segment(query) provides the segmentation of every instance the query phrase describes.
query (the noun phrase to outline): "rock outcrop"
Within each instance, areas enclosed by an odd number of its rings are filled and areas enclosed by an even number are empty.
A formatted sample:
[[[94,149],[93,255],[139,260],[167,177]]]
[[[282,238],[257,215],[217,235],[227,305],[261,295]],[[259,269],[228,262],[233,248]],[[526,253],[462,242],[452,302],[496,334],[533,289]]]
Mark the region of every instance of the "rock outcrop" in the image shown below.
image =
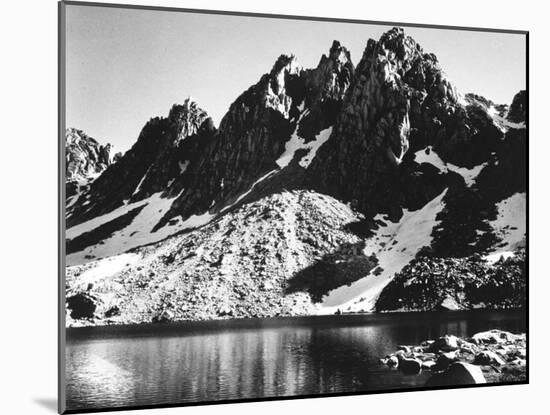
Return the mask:
[[[527,282],[525,249],[508,258],[502,258],[491,265],[479,255],[465,258],[437,258],[420,256],[404,267],[384,289],[377,300],[376,311],[426,311],[463,310],[480,308],[493,309],[521,308],[526,306],[527,296],[526,286]]]
[[[527,97],[527,91],[523,90],[514,96],[513,100],[509,108],[508,112],[506,116],[507,120],[516,123],[522,123],[526,121],[527,115],[527,104],[528,106]]]

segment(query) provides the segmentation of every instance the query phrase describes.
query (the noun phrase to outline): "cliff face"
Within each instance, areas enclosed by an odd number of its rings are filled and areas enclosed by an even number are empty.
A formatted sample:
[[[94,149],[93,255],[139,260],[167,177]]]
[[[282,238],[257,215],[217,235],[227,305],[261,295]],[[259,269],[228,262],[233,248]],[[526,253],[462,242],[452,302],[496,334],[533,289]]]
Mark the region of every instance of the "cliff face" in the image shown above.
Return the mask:
[[[281,55],[268,72],[233,102],[217,129],[205,111],[192,99],[173,106],[166,117],[152,118],[144,127],[133,147],[69,202],[67,219],[68,291],[76,304],[95,304],[91,318],[106,322],[118,308],[116,323],[171,319],[261,316],[372,310],[379,295],[391,281],[393,289],[385,294],[387,304],[406,277],[393,279],[414,260],[437,264],[452,257],[472,266],[471,257],[513,252],[525,244],[526,162],[526,91],[519,92],[509,107],[474,94],[461,95],[445,76],[435,55],[427,52],[401,29],[393,28],[376,41],[370,39],[356,68],[347,49],[336,40],[315,68],[303,69],[295,56]],[[116,273],[102,276],[104,263],[121,261]]]

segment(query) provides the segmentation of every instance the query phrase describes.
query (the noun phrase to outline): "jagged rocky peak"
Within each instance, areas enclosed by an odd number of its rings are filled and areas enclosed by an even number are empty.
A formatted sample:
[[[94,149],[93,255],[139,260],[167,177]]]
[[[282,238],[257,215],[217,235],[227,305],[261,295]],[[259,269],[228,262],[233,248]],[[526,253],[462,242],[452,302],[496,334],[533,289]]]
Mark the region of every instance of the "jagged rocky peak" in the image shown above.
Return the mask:
[[[174,104],[170,110],[168,117],[172,125],[176,128],[177,134],[176,142],[178,142],[186,137],[197,133],[199,128],[208,117],[207,112],[198,106],[197,102],[188,97],[182,105]]]
[[[522,90],[515,95],[511,104],[509,108],[508,113],[506,118],[510,121],[516,123],[526,122],[527,100],[527,94],[526,90]]]
[[[431,127],[425,123],[425,113],[429,114],[433,120],[445,119],[451,113],[458,100],[457,91],[446,78],[440,67],[436,55],[429,53],[425,53],[420,45],[401,28],[394,28],[382,35],[378,43],[370,38],[357,71],[357,80],[350,104],[360,110],[358,123],[366,130],[374,130],[374,144],[385,151],[391,164],[398,165],[410,146],[409,135],[411,124],[418,130],[419,127]],[[430,128],[426,135],[434,132]],[[440,125],[441,121],[434,123]]]
[[[299,128],[299,135],[305,140],[313,140],[320,131],[333,124],[342,100],[353,73],[348,51],[335,41],[328,56],[324,56],[316,69],[303,69],[294,55],[283,54],[278,57],[269,71],[261,76],[258,82],[242,93],[232,104],[221,122],[216,135],[204,152],[205,156],[194,171],[194,181],[186,185],[186,190],[175,202],[159,226],[164,226],[168,219],[179,215],[185,218],[197,213],[202,213],[235,203],[244,194],[250,191],[261,178],[274,173],[279,168],[277,161],[285,151],[285,147],[292,134]]]
[[[153,117],[143,127],[135,143],[116,164],[99,176],[91,185],[87,195],[76,201],[71,207],[71,215],[67,222],[71,226],[111,211],[128,203],[133,203],[157,195],[170,196],[174,192],[180,192],[188,175],[187,169],[197,158],[204,141],[215,134],[215,128],[207,113],[194,101],[188,97],[182,104],[173,105],[167,117]]]
[[[349,51],[336,40],[334,40],[328,55],[323,54],[316,69],[310,71],[306,79],[307,106],[310,106],[317,101],[328,99],[332,99],[338,101],[342,100],[351,82],[353,76],[354,70]]]
[[[349,62],[351,63],[350,53],[349,53],[348,49],[341,45],[338,40],[334,40],[332,45],[329,51],[329,58],[334,61],[338,62],[341,65],[345,65]],[[321,62],[326,61],[327,58],[324,54],[321,59]]]
[[[121,157],[121,153],[115,154],[111,144],[102,145],[96,140],[85,133],[81,130],[74,128],[68,128],[65,135],[66,139],[66,179],[69,181],[83,181],[96,177],[106,169],[110,165],[115,162]]]
[[[435,55],[425,52],[417,42],[400,28],[393,28],[382,35],[378,41],[370,39],[358,64],[338,115],[330,139],[318,152],[309,169],[313,185],[344,200],[354,201],[357,207],[367,213],[385,212],[398,219],[404,206],[416,209],[443,191],[442,182],[427,172],[412,173],[418,166],[412,165],[416,151],[432,146],[443,160],[470,167],[481,163],[478,159],[489,154],[487,147],[480,151],[470,144],[471,131],[478,131],[482,128],[468,130],[467,125],[468,114],[463,106],[459,104],[459,94],[444,74]],[[485,140],[477,140],[481,145],[485,145]],[[492,127],[496,135],[499,129]]]
[[[265,83],[265,103],[266,107],[274,109],[280,112],[285,118],[289,118],[291,106],[293,101],[291,96],[292,92],[287,90],[288,86],[299,77],[302,71],[302,67],[298,62],[294,55],[281,55],[276,61],[267,78],[261,78],[268,80]]]
[[[303,68],[299,63],[295,55],[291,54],[289,55],[283,54],[278,57],[273,66],[270,72],[270,78],[272,82],[276,82],[276,84],[271,84],[275,86],[274,91],[279,94],[278,88],[284,88],[285,80],[285,76],[290,75],[298,75],[302,72]]]
[[[283,55],[278,57],[270,71],[262,75],[258,82],[245,91],[231,104],[229,109],[220,122],[220,132],[229,131],[238,128],[249,128],[254,126],[259,120],[273,116],[269,111],[274,111],[285,119],[289,119],[291,110],[295,101],[296,92],[302,70],[301,66],[294,55]]]

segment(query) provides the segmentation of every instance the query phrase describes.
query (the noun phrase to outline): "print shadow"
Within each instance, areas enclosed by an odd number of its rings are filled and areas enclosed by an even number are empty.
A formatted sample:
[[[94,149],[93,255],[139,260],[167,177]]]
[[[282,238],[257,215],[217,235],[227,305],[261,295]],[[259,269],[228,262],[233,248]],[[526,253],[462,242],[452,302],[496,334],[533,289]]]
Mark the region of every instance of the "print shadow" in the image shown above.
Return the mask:
[[[54,413],[57,413],[57,399],[53,398],[34,398],[34,402],[44,408]]]

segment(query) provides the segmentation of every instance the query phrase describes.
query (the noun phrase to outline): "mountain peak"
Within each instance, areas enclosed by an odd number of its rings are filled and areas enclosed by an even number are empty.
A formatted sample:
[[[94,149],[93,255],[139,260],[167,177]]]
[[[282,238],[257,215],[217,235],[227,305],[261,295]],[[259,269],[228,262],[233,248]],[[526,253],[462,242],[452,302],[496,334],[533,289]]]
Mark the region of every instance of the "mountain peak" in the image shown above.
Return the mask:
[[[95,139],[89,136],[81,130],[76,128],[67,128],[65,134],[66,144],[65,142],[66,156],[66,176],[67,180],[85,181],[95,177],[101,173],[111,164],[115,161],[117,156],[113,152],[113,146],[110,144],[102,145]]]
[[[306,81],[306,87],[308,98],[308,104],[312,105],[316,102],[323,101],[327,99],[338,101],[342,100],[351,82],[355,68],[352,63],[350,54],[347,48],[341,45],[338,40],[334,40],[329,50],[328,56],[323,54],[316,68],[309,71],[308,79]]]
[[[188,96],[182,104],[174,104],[170,110],[168,117],[172,125],[176,126],[177,132],[177,142],[178,142],[190,135],[196,134],[202,124],[208,117],[207,112],[199,107],[196,101],[192,100],[192,98]]]
[[[351,62],[350,52],[346,47],[342,46],[338,40],[334,40],[331,47],[329,51],[329,58],[337,61],[342,64],[344,64],[347,62]]]
[[[281,73],[285,71],[292,75],[299,74],[302,70],[302,66],[299,64],[297,59],[294,54],[286,55],[288,54],[281,54],[277,59],[274,64],[270,72],[271,77],[277,76]]]
[[[408,60],[420,57],[424,54],[421,45],[416,42],[415,39],[405,33],[404,29],[400,27],[394,27],[383,34],[378,42],[376,42],[379,52],[393,52],[398,60]]]

